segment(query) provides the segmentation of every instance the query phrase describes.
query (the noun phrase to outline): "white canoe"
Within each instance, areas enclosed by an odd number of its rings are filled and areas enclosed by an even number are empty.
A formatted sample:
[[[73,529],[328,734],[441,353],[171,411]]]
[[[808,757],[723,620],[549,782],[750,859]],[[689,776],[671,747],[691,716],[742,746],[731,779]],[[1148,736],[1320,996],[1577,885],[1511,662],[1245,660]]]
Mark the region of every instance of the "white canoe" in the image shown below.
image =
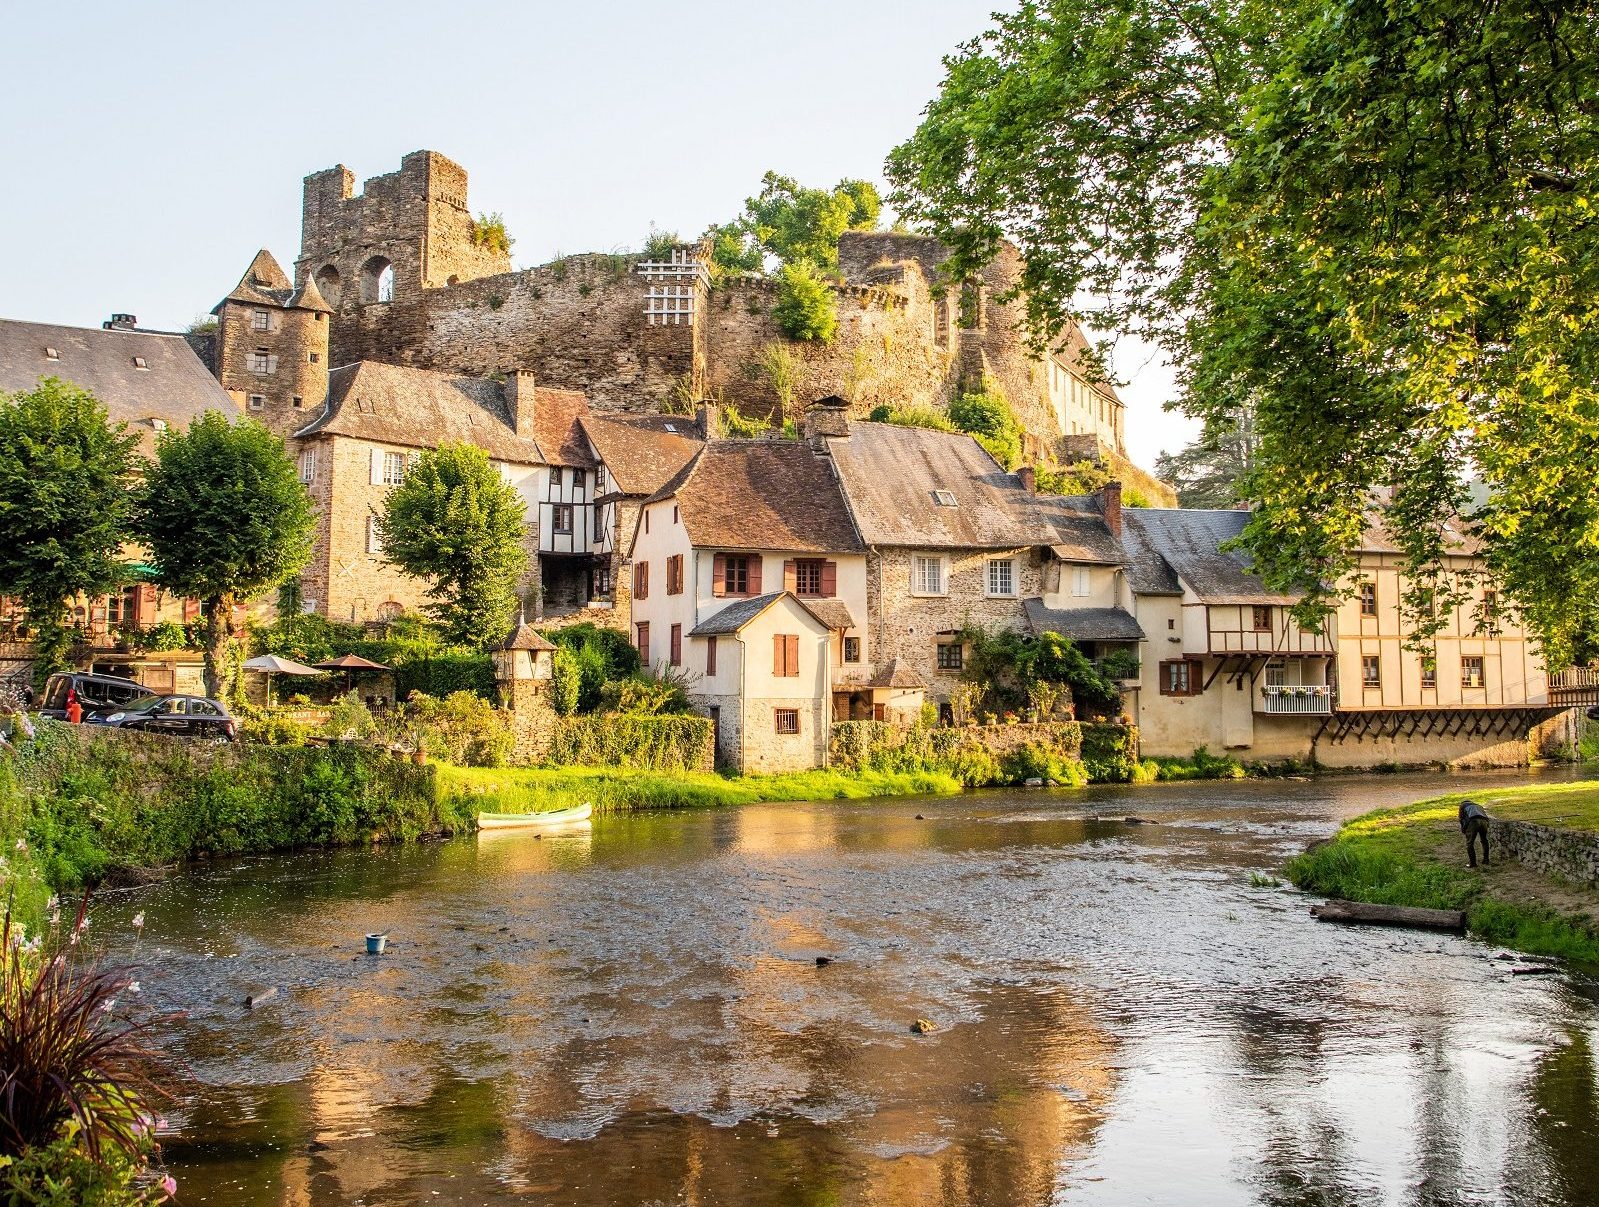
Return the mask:
[[[592,803],[585,803],[568,809],[538,813],[479,813],[477,821],[479,830],[492,830],[522,828],[547,828],[587,821],[592,815]]]

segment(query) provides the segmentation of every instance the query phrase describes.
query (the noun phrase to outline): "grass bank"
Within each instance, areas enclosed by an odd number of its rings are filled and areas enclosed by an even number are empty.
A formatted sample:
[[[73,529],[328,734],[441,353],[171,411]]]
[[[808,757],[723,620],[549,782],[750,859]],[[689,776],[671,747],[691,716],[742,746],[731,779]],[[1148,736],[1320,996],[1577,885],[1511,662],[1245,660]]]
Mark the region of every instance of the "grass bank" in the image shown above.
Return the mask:
[[[598,811],[716,807],[751,803],[959,793],[963,785],[952,775],[932,771],[896,772],[821,770],[762,776],[727,777],[705,772],[662,772],[590,767],[482,769],[438,766],[438,793],[453,811],[544,812],[591,802]]]
[[[1334,839],[1290,861],[1285,871],[1294,885],[1311,892],[1369,903],[1465,910],[1469,930],[1487,941],[1521,951],[1599,966],[1599,891],[1566,884],[1507,859],[1476,870],[1469,869],[1457,818],[1458,804],[1469,796],[1497,817],[1576,829],[1599,830],[1599,780],[1575,784],[1541,785],[1448,794],[1401,808],[1368,813],[1343,825]]]

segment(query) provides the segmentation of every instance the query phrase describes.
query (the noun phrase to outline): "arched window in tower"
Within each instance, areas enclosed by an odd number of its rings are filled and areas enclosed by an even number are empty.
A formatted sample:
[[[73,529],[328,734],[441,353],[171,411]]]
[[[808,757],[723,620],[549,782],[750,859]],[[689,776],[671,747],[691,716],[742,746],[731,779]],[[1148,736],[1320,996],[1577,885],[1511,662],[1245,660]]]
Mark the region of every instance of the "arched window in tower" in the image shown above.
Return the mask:
[[[334,265],[328,263],[317,271],[314,278],[317,288],[330,306],[336,308],[340,305],[342,297],[342,281],[339,273]]]
[[[361,271],[360,291],[362,303],[386,303],[393,301],[394,285],[394,273],[390,261],[382,256],[374,256],[364,264]]]

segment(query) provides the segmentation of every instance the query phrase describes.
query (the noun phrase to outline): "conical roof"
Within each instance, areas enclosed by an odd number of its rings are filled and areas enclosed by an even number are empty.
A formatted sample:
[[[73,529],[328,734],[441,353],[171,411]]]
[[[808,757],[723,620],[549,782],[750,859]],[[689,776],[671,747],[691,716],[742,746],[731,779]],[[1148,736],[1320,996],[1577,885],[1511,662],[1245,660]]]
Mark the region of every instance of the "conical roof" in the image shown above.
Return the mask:
[[[249,267],[233,290],[223,300],[257,305],[284,306],[294,292],[292,282],[268,249],[259,249]],[[211,313],[221,312],[221,302]]]
[[[320,312],[330,314],[334,313],[333,308],[328,304],[316,284],[313,276],[308,273],[304,282],[293,294],[286,303],[289,308]]]

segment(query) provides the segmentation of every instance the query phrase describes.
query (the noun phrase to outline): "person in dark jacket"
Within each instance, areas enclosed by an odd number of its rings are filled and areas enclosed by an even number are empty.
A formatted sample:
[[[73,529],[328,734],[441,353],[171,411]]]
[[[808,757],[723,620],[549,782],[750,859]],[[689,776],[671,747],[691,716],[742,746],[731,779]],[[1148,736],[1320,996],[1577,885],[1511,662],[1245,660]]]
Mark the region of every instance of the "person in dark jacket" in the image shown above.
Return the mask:
[[[1462,831],[1466,838],[1469,866],[1473,868],[1477,867],[1476,846],[1480,841],[1484,866],[1490,865],[1489,848],[1489,817],[1480,805],[1470,800],[1464,800],[1459,807],[1459,823]]]

